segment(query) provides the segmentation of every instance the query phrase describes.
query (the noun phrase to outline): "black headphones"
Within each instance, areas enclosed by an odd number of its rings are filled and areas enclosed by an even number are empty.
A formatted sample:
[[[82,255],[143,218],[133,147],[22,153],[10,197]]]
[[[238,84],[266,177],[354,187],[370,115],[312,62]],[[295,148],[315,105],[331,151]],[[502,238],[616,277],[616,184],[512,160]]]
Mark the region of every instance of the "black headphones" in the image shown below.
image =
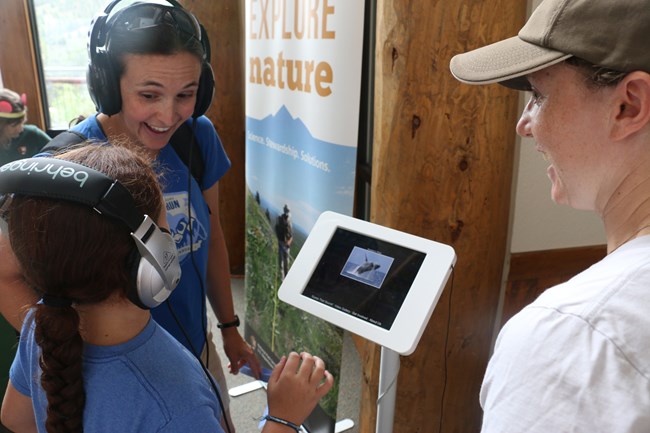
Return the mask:
[[[160,25],[167,25],[199,41],[203,49],[203,57],[195,105],[192,117],[196,118],[204,114],[210,106],[214,93],[214,76],[210,61],[210,45],[205,29],[192,14],[185,9],[175,0],[166,0],[170,7],[159,3],[137,2],[118,11],[109,20],[109,15],[113,9],[121,0],[113,0],[91,23],[88,42],[89,62],[87,73],[87,84],[90,96],[98,111],[110,116],[116,114],[121,110],[122,102],[119,82],[120,78],[115,72],[115,60],[110,52],[111,33],[116,24],[129,31]],[[134,16],[139,18],[133,21]]]
[[[99,213],[123,222],[129,229],[136,246],[130,263],[132,279],[131,287],[127,288],[127,294],[130,300],[140,307],[146,309],[158,306],[168,298],[180,280],[181,270],[174,241],[170,233],[159,228],[151,218],[138,210],[130,193],[123,185],[100,172],[72,162],[54,158],[42,158],[38,157],[19,160],[0,166],[0,194],[18,194],[67,201],[87,205]]]

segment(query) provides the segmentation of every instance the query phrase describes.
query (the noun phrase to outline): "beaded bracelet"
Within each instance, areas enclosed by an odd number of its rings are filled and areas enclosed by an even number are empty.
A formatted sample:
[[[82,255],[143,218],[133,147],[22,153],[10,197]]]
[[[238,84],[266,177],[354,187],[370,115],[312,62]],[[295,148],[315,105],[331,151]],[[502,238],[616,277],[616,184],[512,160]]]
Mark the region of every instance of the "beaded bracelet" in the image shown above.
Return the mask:
[[[264,419],[268,421],[270,421],[285,425],[293,429],[298,433],[302,432],[301,431],[300,427],[291,422],[288,421],[280,418],[275,417],[271,415],[266,415]]]

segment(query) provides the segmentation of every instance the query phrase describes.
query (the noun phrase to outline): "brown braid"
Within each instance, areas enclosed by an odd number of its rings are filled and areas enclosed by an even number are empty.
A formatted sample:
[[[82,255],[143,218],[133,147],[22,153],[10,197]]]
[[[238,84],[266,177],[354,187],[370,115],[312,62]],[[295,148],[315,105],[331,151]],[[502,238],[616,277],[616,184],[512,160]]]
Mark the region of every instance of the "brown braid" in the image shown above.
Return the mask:
[[[38,305],[34,316],[35,324],[35,339],[41,349],[42,353],[39,363],[42,370],[41,383],[46,393],[48,401],[46,428],[48,432],[83,432],[82,420],[85,401],[82,372],[82,358],[83,344],[79,331],[79,317],[75,309],[71,307],[61,308],[54,308],[43,305]]]

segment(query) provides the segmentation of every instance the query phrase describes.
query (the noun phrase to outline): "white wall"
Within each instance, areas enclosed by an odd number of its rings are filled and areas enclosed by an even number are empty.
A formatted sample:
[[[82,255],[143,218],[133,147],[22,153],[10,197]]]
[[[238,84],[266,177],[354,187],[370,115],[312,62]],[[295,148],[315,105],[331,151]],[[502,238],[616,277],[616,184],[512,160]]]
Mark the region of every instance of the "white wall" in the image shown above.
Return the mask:
[[[556,205],[550,198],[551,183],[546,174],[547,163],[535,149],[533,140],[519,138],[517,145],[518,157],[515,161],[515,175],[513,191],[513,209],[511,215],[511,237],[510,249],[512,253],[605,244],[604,230],[599,218],[593,212],[578,211],[563,205]],[[521,92],[520,109],[530,96],[529,92]],[[537,6],[540,0],[533,0],[533,7]]]
[[[550,197],[551,183],[546,174],[546,169],[549,163],[536,151],[533,140],[527,138],[518,140],[518,160],[513,197],[514,206],[511,223],[511,240],[510,249],[512,253],[605,244],[604,230],[600,219],[595,213],[575,210],[567,206],[555,204]]]

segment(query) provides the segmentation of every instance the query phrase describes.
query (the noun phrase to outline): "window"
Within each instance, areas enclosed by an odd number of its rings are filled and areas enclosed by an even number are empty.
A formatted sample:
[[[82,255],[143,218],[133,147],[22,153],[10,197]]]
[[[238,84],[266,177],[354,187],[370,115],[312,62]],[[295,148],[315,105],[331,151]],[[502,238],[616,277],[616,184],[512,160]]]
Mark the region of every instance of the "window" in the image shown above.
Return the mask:
[[[31,0],[30,5],[32,20],[34,24],[35,43],[41,70],[41,77],[45,91],[45,116],[48,130],[66,130],[71,121],[80,115],[89,115],[96,112],[86,86],[86,71],[88,62],[87,45],[91,20],[106,6],[106,0]]]

